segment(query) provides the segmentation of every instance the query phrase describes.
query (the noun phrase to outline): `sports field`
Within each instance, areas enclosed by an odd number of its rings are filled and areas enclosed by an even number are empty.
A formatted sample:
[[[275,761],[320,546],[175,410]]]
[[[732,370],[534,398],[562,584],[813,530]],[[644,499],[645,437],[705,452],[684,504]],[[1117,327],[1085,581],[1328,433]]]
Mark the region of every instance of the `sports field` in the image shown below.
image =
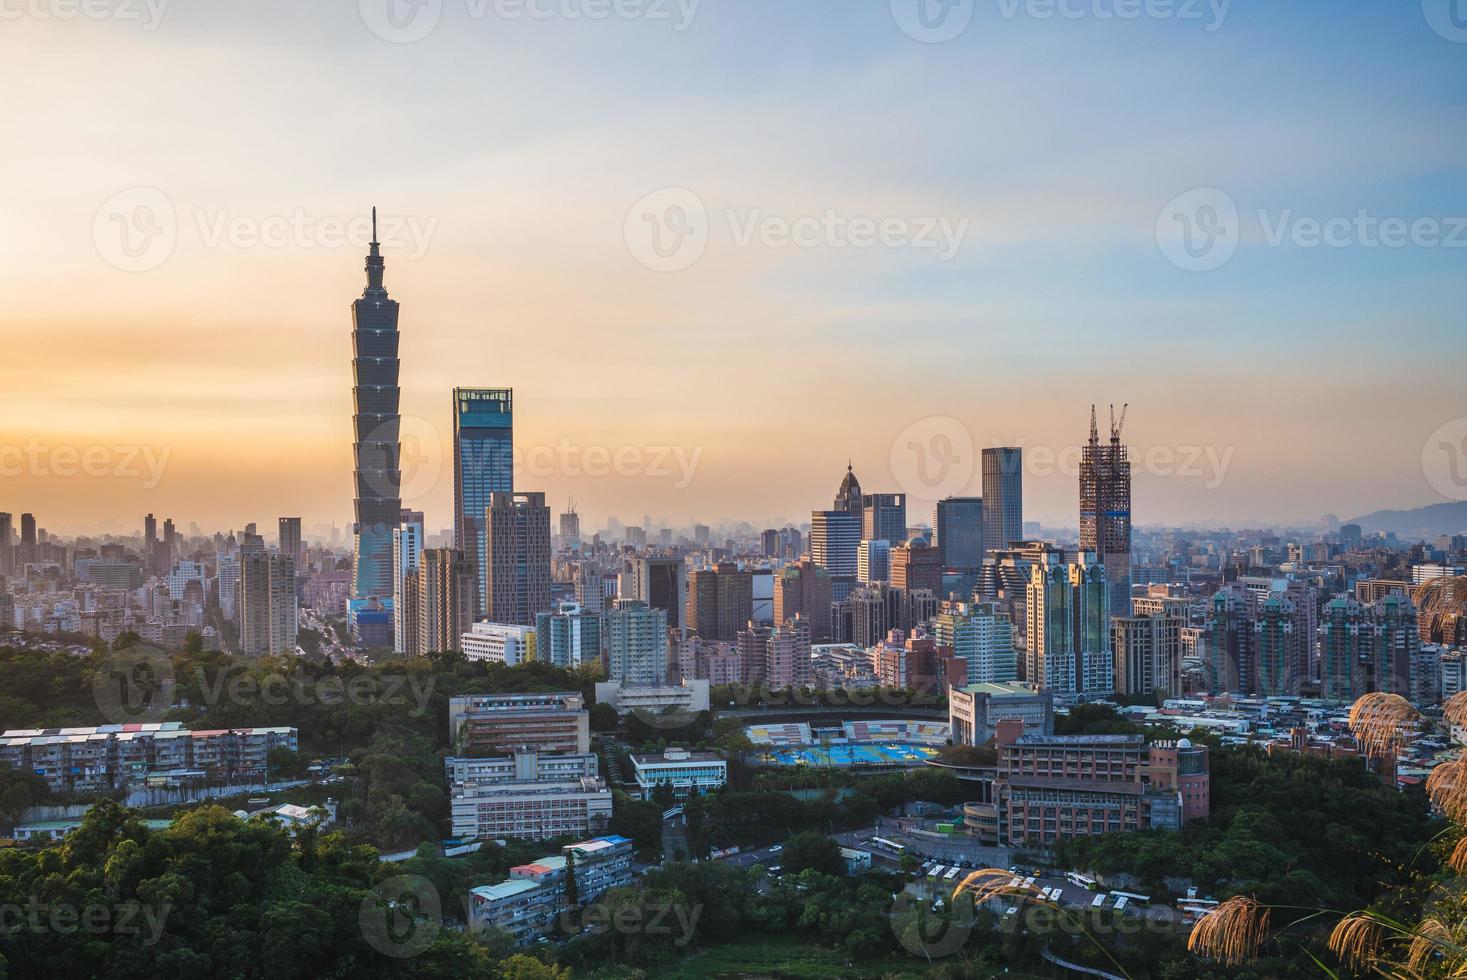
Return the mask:
[[[757,757],[758,761],[768,764],[785,766],[846,767],[857,765],[918,765],[937,755],[937,749],[931,746],[909,743],[890,742],[862,744],[834,744],[826,748],[818,746],[784,747],[762,752]]]

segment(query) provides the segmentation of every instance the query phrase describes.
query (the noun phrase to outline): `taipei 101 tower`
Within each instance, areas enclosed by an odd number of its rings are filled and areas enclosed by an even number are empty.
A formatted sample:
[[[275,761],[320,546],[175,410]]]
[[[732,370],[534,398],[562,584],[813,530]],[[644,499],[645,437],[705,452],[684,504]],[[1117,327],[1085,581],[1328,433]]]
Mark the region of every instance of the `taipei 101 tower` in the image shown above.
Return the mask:
[[[401,501],[398,327],[398,303],[389,297],[383,285],[384,263],[377,238],[375,206],[372,213],[372,239],[366,263],[367,285],[362,297],[353,301],[355,517],[352,596],[359,599],[390,599],[392,592],[392,536],[400,521]]]

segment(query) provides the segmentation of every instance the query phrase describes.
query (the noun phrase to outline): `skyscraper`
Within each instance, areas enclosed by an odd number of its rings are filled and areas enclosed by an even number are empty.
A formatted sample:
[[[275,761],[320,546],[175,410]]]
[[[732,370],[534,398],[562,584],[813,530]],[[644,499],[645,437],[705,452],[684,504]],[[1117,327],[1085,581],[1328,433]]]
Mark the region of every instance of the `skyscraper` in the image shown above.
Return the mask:
[[[890,551],[890,584],[892,588],[904,592],[925,589],[940,595],[942,588],[942,565],[939,552],[931,547],[927,539],[919,536]]]
[[[906,494],[865,494],[862,498],[862,540],[906,541]]]
[[[249,655],[270,655],[294,652],[297,640],[297,608],[295,586],[295,564],[289,556],[262,552],[242,553],[239,591],[240,641],[243,652]]]
[[[1009,683],[1017,680],[1017,654],[1014,643],[1014,631],[1009,615],[994,603],[948,602],[933,620],[934,632],[938,645],[951,649],[952,654],[966,662],[966,684]]]
[[[1082,452],[1080,471],[1080,547],[1082,551],[1092,551],[1105,567],[1111,616],[1129,616],[1131,611],[1130,597],[1131,583],[1130,559],[1131,545],[1131,472],[1128,449],[1119,441],[1126,414],[1124,406],[1118,420],[1112,411],[1109,443],[1100,442],[1094,406],[1092,412],[1089,440]]]
[[[859,483],[848,462],[848,469],[841,482],[831,510],[812,512],[810,538],[810,555],[815,564],[825,569],[830,574],[835,601],[843,601],[856,583],[857,554],[862,535],[863,511],[863,497]],[[904,540],[904,534],[896,540]]]
[[[665,611],[649,608],[640,600],[624,600],[619,602],[617,608],[603,615],[602,623],[606,639],[609,679],[627,685],[659,685],[665,682],[667,667],[667,619]]]
[[[812,642],[828,642],[832,635],[831,608],[833,592],[830,577],[827,571],[813,562],[806,560],[780,570],[774,577],[773,622],[777,625],[783,625],[798,616],[809,623]]]
[[[301,568],[303,563],[301,524],[301,517],[280,517],[279,522],[279,528],[278,541],[280,553],[289,557],[294,561],[298,572]]]
[[[417,625],[418,631],[418,653],[425,654],[461,650],[461,636],[473,623],[474,572],[472,563],[456,548],[424,549],[420,558],[415,589],[418,601]]]
[[[373,207],[373,233],[365,268],[368,286],[352,306],[353,325],[355,512],[352,594],[354,598],[388,598],[392,593],[392,531],[396,528],[401,508],[398,303],[390,298],[383,285],[384,263],[376,233],[376,211]]]
[[[628,597],[639,599],[652,608],[666,611],[669,628],[679,628],[685,625],[683,621],[688,589],[686,566],[682,558],[664,558],[636,557],[632,560],[632,570],[635,584],[635,594]]]
[[[1060,551],[1046,550],[1031,567],[1027,599],[1028,627],[1027,631],[1026,678],[1029,683],[1064,694],[1104,693],[1114,690],[1114,666],[1111,647],[1112,639],[1106,603],[1107,596],[1104,567],[1090,553],[1082,551],[1075,562],[1066,564]]]
[[[482,572],[486,604],[482,610],[484,617],[493,622],[518,625],[534,625],[536,615],[551,608],[551,551],[550,512],[543,493],[519,493],[497,492],[492,494],[484,516],[486,549]]]
[[[1241,585],[1231,584],[1217,590],[1209,600],[1209,611],[1205,627],[1207,682],[1209,694],[1248,693],[1255,690],[1255,636],[1252,626],[1249,594]],[[1334,697],[1329,691],[1329,680],[1326,676],[1324,697]],[[1356,668],[1345,665],[1347,683],[1351,670]]]
[[[420,512],[405,510],[401,514],[399,527],[393,533],[393,623],[395,652],[406,655],[418,655],[424,652],[417,647],[419,637],[419,602],[417,592],[418,578],[417,573],[424,545],[424,515]]]
[[[859,542],[857,553],[857,568],[856,577],[858,582],[864,585],[888,581],[890,577],[891,545],[888,541],[882,540],[873,541],[865,540]]]
[[[937,502],[934,512],[935,545],[940,551],[942,567],[956,569],[976,569],[981,567],[985,554],[984,531],[984,503],[982,497],[950,497]]]
[[[485,572],[487,541],[484,519],[494,493],[513,494],[513,433],[512,388],[455,388],[453,394],[454,441],[453,445],[455,546],[474,562],[477,572],[477,610],[482,614],[488,607]]]
[[[559,531],[563,547],[578,548],[581,541],[581,533],[579,516],[575,509],[575,504],[573,500],[569,505],[567,511],[561,514],[559,520]]]
[[[741,569],[736,563],[724,562],[714,567],[694,570],[688,580],[685,624],[688,630],[704,640],[718,640],[732,642],[753,617],[753,584],[751,572]]]
[[[832,509],[836,511],[842,511],[854,515],[858,520],[858,525],[863,512],[863,496],[859,482],[854,475],[851,463],[848,460],[848,470],[839,487]]]
[[[984,529],[983,534],[985,556],[1009,549],[1013,542],[1023,540],[1023,509],[1022,448],[984,448],[982,455],[982,468]]]

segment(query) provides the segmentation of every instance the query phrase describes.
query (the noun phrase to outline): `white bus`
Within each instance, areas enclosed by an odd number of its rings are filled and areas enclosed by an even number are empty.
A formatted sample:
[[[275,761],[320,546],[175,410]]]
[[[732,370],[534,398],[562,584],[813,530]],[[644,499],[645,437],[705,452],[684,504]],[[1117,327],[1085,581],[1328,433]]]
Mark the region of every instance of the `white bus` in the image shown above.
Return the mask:
[[[944,876],[944,881],[951,881],[956,878],[960,870],[958,867],[953,867],[948,870]]]
[[[1128,897],[1122,896],[1115,899],[1114,911],[1118,913],[1123,913],[1126,908],[1128,901]]]
[[[1118,899],[1123,898],[1127,899],[1136,904],[1149,904],[1150,900],[1148,896],[1120,891],[1110,891],[1111,896]]]
[[[1066,876],[1067,881],[1071,884],[1091,890],[1096,888],[1097,882],[1093,879],[1076,872],[1069,872]]]
[[[1106,898],[1106,895],[1100,894],[1101,895],[1096,895],[1091,904],[1091,908],[1095,910],[1103,909]]]
[[[872,837],[871,843],[892,851],[900,855],[904,853],[906,849],[905,845],[880,837]]]

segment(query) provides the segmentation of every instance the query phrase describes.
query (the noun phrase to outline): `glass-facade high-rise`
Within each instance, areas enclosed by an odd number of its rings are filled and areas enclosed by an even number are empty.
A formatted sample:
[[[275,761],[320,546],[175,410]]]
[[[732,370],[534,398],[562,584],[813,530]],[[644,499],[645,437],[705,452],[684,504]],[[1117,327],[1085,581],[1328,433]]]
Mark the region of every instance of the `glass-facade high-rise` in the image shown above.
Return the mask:
[[[352,306],[353,323],[355,511],[352,597],[390,599],[392,592],[392,538],[401,513],[398,302],[390,299],[383,285],[384,263],[376,233],[376,212],[373,208],[373,237],[366,262],[367,288]]]
[[[984,448],[982,455],[983,538],[986,558],[1007,549],[1023,538],[1023,512],[1022,449],[1014,447]]]
[[[453,395],[454,440],[453,444],[455,544],[475,565],[477,614],[482,614],[488,607],[485,577],[487,543],[485,525],[485,514],[494,493],[514,493],[512,390],[507,388],[455,388]]]

